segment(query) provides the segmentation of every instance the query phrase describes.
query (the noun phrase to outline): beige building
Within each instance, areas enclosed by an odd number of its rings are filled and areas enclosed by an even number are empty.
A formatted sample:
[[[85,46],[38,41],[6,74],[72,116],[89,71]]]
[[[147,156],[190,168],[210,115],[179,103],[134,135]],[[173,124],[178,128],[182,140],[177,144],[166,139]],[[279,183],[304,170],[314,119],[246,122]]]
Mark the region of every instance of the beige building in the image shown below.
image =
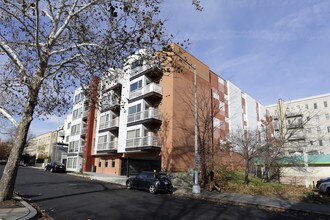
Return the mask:
[[[52,153],[53,145],[53,144],[57,142],[58,136],[58,132],[56,131],[51,131],[38,136],[33,138],[29,141],[28,145],[24,150],[24,154],[27,154],[31,156],[36,156],[36,158],[41,158],[50,157]]]

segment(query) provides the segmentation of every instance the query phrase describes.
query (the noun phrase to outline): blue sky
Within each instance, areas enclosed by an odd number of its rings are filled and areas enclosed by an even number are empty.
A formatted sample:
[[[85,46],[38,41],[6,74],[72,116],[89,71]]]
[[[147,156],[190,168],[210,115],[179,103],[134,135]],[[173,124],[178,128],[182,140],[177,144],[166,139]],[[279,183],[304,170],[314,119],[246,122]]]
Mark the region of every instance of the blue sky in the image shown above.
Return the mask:
[[[166,26],[169,33],[173,33],[176,37],[175,41],[180,41],[189,38],[192,44],[188,49],[189,52],[209,66],[212,70],[225,79],[231,81],[239,87],[264,105],[274,104],[280,98],[288,100],[317,95],[330,92],[330,11],[330,0],[201,0],[204,10],[201,12],[195,11],[190,0],[165,0],[165,4],[162,8],[162,16],[168,18]],[[55,129],[64,121],[64,117],[60,118],[53,117],[48,121],[35,120],[32,124],[32,133],[39,134]]]

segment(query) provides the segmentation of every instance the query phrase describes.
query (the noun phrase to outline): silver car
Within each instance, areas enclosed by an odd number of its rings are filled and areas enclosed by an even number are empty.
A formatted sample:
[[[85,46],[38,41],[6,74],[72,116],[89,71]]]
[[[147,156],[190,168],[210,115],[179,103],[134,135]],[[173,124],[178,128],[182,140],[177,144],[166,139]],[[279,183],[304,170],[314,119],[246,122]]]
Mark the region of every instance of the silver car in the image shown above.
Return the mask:
[[[321,184],[320,183],[319,191],[323,193],[326,193],[330,195],[330,182],[325,182]]]

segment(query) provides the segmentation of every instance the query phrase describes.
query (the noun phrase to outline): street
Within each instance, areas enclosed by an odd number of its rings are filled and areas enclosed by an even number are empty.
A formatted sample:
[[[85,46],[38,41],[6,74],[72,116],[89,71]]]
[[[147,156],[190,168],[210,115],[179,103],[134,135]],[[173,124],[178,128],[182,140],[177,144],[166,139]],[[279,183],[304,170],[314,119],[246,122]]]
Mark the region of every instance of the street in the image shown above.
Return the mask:
[[[23,197],[29,202],[37,205],[44,209],[48,215],[55,219],[241,219],[318,219],[314,216],[301,216],[293,213],[273,212],[256,208],[226,205],[222,205],[200,200],[177,198],[173,195],[169,194],[158,194],[154,195],[146,192],[134,190],[129,191],[120,186],[96,181],[92,181],[86,178],[63,174],[51,173],[28,167],[20,167],[15,187],[15,191]],[[2,173],[4,166],[0,164],[0,172]]]

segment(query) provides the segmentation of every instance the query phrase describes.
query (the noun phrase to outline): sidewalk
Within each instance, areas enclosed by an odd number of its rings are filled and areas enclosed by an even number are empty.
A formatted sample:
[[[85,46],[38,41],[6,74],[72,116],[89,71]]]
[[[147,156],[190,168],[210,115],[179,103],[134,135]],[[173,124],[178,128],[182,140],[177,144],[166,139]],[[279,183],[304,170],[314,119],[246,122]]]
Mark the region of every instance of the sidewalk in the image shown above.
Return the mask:
[[[36,217],[37,213],[36,209],[35,209],[30,205],[19,197],[17,195],[15,198],[16,200],[20,200],[21,204],[25,207],[6,208],[1,208],[0,211],[0,219],[13,220],[19,219],[22,220],[34,219]]]

